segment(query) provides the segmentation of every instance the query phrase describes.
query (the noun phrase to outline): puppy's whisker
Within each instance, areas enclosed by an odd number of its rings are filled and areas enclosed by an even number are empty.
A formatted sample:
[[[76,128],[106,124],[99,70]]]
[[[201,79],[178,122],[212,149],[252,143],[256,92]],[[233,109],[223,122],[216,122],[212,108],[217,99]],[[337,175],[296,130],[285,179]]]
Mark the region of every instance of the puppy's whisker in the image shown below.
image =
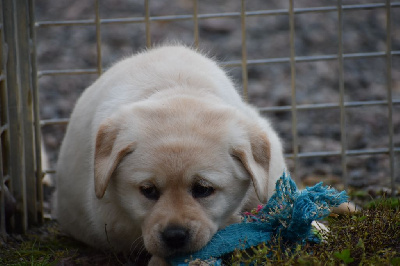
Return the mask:
[[[146,250],[144,246],[144,244],[139,250],[136,257],[135,256],[135,261],[133,262],[138,262],[141,257],[143,252]]]
[[[141,236],[137,238],[132,242],[132,243],[129,250],[130,251],[129,256],[130,256],[137,250],[139,250],[143,248],[144,247],[142,239],[144,238]]]
[[[213,237],[218,237],[223,240],[227,242],[229,242],[223,238],[225,237],[223,237],[218,233],[217,233],[212,237],[215,238]]]

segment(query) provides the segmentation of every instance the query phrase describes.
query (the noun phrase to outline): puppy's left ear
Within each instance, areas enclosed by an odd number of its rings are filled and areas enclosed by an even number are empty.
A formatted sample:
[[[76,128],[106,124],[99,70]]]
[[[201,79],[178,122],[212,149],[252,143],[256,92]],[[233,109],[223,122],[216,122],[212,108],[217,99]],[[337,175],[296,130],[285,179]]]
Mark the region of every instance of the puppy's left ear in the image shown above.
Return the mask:
[[[118,165],[126,155],[134,150],[135,146],[135,142],[124,141],[123,139],[119,139],[118,136],[120,129],[119,125],[113,121],[107,119],[107,120],[100,125],[96,138],[94,158],[94,174],[95,194],[100,200],[104,195],[110,179]]]
[[[239,159],[242,164],[249,174],[251,178],[258,198],[262,203],[266,203],[269,197],[268,194],[269,172],[271,153],[270,143],[265,133],[258,129],[256,129],[249,132],[249,143],[246,145],[241,145],[232,149],[232,155],[238,159]]]

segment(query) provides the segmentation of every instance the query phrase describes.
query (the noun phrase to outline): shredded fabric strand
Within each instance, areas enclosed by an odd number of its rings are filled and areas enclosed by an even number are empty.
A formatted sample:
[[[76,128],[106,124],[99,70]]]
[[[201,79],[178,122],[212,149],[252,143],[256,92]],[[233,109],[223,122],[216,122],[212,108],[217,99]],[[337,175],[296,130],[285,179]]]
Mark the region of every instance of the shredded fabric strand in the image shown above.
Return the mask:
[[[259,244],[268,242],[275,236],[281,236],[284,241],[294,243],[301,243],[309,239],[316,241],[313,237],[311,223],[315,220],[320,220],[326,217],[330,214],[330,208],[335,207],[347,201],[348,197],[345,191],[340,192],[327,186],[323,186],[322,182],[312,187],[308,187],[302,191],[298,190],[296,185],[288,173],[284,173],[276,183],[276,188],[275,192],[266,205],[261,205],[255,210],[250,213],[244,213],[243,222],[230,225],[216,233],[207,245],[200,250],[192,254],[181,255],[170,259],[170,264],[180,266],[187,265],[191,261],[196,259],[206,261],[211,265],[221,265],[221,257],[238,249],[243,250]]]

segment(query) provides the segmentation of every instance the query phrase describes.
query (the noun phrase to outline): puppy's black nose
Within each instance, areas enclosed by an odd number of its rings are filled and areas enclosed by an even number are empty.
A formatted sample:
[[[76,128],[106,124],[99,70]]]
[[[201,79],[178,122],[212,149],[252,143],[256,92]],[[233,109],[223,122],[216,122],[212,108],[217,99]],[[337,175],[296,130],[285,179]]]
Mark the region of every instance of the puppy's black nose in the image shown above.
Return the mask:
[[[185,228],[179,226],[173,225],[168,227],[162,232],[161,236],[164,243],[170,248],[175,248],[175,249],[184,247],[187,243],[189,240],[189,231]]]

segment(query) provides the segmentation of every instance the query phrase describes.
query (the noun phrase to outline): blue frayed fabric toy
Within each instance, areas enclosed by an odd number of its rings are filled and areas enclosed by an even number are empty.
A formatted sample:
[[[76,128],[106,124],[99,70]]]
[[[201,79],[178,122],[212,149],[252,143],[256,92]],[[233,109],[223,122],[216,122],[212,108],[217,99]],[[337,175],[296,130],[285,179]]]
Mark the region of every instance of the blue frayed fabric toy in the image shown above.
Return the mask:
[[[284,173],[276,183],[276,191],[266,205],[260,206],[254,213],[245,213],[243,221],[240,223],[230,225],[221,230],[216,233],[207,245],[200,250],[192,254],[180,255],[169,260],[171,264],[180,266],[187,265],[191,261],[196,259],[206,261],[211,265],[221,265],[221,257],[232,252],[237,249],[243,250],[262,243],[268,242],[275,236],[281,236],[283,240],[293,243],[300,243],[305,241],[313,236],[311,223],[315,220],[321,220],[329,215],[331,207],[335,207],[347,201],[348,197],[345,191],[339,193],[334,189],[322,185],[322,182],[312,187],[308,187],[304,190],[298,190],[295,183],[288,174]]]

